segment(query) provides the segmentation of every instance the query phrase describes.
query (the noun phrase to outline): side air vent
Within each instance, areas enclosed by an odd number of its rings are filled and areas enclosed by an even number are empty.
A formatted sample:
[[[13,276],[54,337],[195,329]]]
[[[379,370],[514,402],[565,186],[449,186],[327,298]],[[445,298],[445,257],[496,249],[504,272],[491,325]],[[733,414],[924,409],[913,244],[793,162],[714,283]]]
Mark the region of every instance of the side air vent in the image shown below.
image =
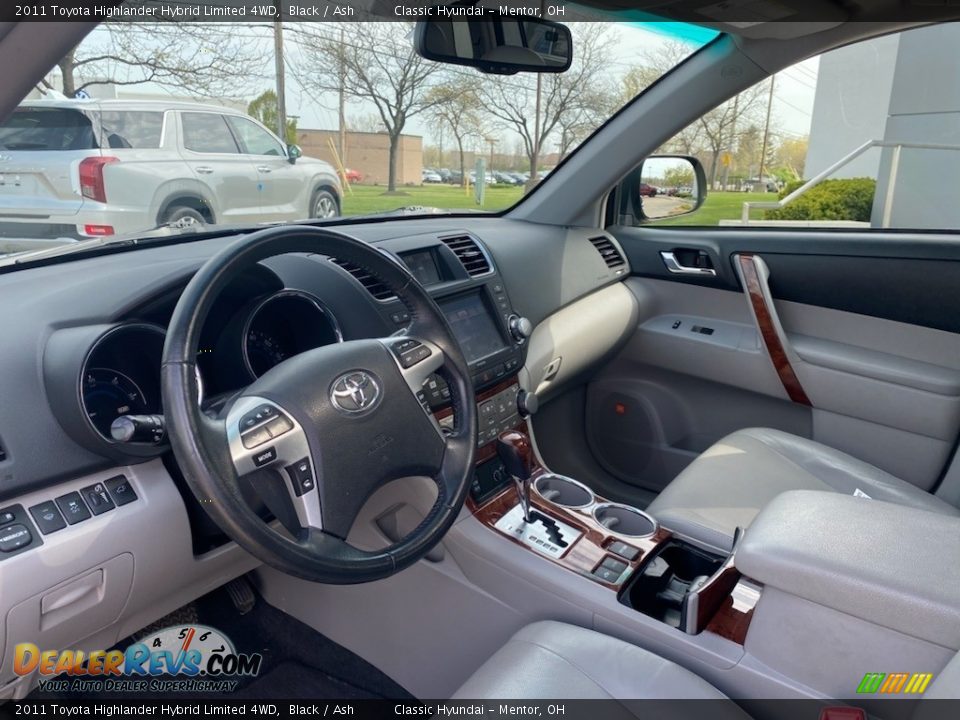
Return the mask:
[[[331,257],[331,261],[345,270],[361,283],[374,298],[381,301],[394,299],[395,295],[388,286],[376,277],[357,265],[346,261]]]
[[[470,276],[477,276],[485,274],[491,270],[491,266],[485,255],[477,243],[472,237],[464,235],[445,238],[441,238],[442,242],[448,246],[457,256]]]
[[[609,268],[615,268],[625,265],[625,261],[619,250],[609,238],[605,236],[597,236],[599,237],[590,238],[589,242],[595,247]]]

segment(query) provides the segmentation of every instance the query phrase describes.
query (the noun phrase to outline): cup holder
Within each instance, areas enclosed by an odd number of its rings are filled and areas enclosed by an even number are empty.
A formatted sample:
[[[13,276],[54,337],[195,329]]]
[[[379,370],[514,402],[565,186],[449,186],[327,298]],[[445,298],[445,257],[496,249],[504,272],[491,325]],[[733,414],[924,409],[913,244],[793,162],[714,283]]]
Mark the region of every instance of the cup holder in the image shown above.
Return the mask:
[[[633,507],[615,503],[604,503],[594,507],[593,514],[596,521],[611,532],[620,535],[632,537],[646,537],[652,535],[657,529],[657,523],[652,517]]]
[[[534,487],[539,495],[548,501],[556,505],[571,508],[581,508],[591,505],[595,500],[595,496],[589,488],[570,478],[554,474],[546,474],[538,477],[534,482]]]

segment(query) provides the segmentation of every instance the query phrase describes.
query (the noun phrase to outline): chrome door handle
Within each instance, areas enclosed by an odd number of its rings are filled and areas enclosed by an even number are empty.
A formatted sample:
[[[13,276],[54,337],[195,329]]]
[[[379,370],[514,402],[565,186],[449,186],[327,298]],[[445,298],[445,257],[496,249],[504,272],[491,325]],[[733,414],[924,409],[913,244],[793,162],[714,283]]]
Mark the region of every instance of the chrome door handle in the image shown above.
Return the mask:
[[[270,173],[271,171],[271,167],[262,165],[257,167],[258,172],[266,173]]]
[[[680,264],[674,252],[670,251],[661,251],[660,255],[669,273],[699,276],[706,276],[713,277],[717,275],[716,270],[712,268],[693,267]]]
[[[197,173],[204,174],[212,174],[215,170],[209,166],[196,166],[195,169]]]

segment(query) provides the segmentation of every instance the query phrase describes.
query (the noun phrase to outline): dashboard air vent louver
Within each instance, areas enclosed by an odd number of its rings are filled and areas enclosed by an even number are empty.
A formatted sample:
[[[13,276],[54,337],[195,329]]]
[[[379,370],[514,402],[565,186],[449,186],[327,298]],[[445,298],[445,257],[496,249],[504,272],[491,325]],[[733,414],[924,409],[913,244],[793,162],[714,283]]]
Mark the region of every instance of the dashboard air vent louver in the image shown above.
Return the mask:
[[[608,267],[612,269],[618,267],[625,265],[625,261],[619,250],[609,238],[605,236],[599,236],[590,239],[589,241],[598,251]]]
[[[485,274],[491,270],[490,264],[477,242],[472,237],[464,235],[444,238],[440,238],[457,256],[470,276],[477,276]]]
[[[353,263],[335,258],[331,258],[331,261],[345,270],[361,283],[374,298],[378,300],[389,300],[395,298],[395,294],[390,290],[388,286],[379,279],[362,268]]]

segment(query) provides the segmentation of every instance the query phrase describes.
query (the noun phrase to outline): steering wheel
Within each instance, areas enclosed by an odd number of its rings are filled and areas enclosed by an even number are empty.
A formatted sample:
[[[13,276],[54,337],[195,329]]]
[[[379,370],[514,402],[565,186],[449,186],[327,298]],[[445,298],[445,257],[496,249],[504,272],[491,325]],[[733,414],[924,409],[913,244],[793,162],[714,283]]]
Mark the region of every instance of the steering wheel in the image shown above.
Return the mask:
[[[224,533],[266,564],[291,575],[318,582],[344,584],[367,582],[388,577],[424,557],[453,525],[468,492],[474,462],[477,415],[472,382],[465,359],[440,309],[398,259],[360,240],[326,229],[307,226],[283,226],[256,232],[224,248],[201,267],[181,295],[168,328],[162,359],[162,399],[170,442],[177,461],[193,494]],[[281,362],[243,390],[215,419],[199,407],[196,362],[201,329],[219,293],[246,268],[271,256],[295,252],[314,253],[353,263],[383,281],[405,305],[412,321],[402,332],[382,338],[348,341],[307,351]],[[422,522],[403,539],[379,551],[360,550],[345,540],[363,504],[376,489],[398,478],[427,475],[438,485],[437,501]],[[417,396],[426,378],[437,371],[449,385],[455,425],[446,436]],[[251,505],[251,486],[280,521],[268,524]]]

